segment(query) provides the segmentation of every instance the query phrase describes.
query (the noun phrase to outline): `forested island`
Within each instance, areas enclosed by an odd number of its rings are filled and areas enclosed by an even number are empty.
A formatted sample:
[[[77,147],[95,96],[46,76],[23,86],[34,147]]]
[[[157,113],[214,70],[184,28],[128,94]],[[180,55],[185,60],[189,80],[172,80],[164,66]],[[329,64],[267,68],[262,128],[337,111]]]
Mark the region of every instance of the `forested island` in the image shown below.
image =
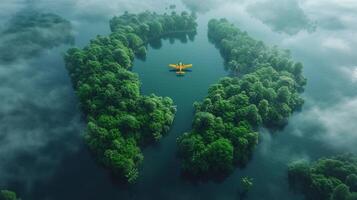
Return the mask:
[[[230,173],[238,165],[244,165],[248,160],[258,142],[258,128],[262,126],[270,128],[278,128],[285,125],[289,116],[301,107],[304,102],[299,93],[303,91],[306,80],[302,74],[303,64],[293,61],[288,51],[279,50],[278,48],[266,46],[263,42],[254,39],[224,19],[219,20],[213,19],[208,24],[208,37],[220,50],[232,77],[225,77],[209,88],[207,97],[201,102],[195,103],[195,115],[191,131],[178,138],[179,155],[182,159],[182,167],[185,172],[196,177],[215,177]]]
[[[179,32],[185,35],[196,31],[196,17],[186,12],[159,15],[155,13],[145,12],[138,14],[130,14],[126,12],[123,16],[111,18],[110,23],[112,33],[108,36],[100,36],[90,41],[89,45],[82,49],[73,48],[68,51],[65,57],[66,65],[76,92],[79,98],[82,109],[88,121],[88,125],[85,137],[86,142],[98,161],[111,170],[114,174],[130,183],[134,182],[138,177],[138,168],[143,159],[140,147],[159,140],[169,130],[174,118],[175,108],[172,100],[168,97],[159,97],[153,94],[146,96],[140,94],[140,82],[137,74],[130,71],[135,55],[139,57],[145,57],[148,41]]]
[[[304,161],[296,162],[290,164],[288,170],[289,182],[293,188],[302,191],[308,200],[357,200],[357,157],[353,155],[348,154],[326,158],[322,158],[313,163],[309,163]]]
[[[15,192],[8,190],[0,190],[0,200],[19,200],[21,199],[17,198],[17,194]]]
[[[65,57],[67,68],[80,101],[82,109],[88,119],[88,127],[85,136],[87,143],[99,162],[129,182],[134,182],[138,177],[138,167],[143,159],[140,147],[159,140],[169,129],[173,121],[175,111],[172,100],[167,97],[159,97],[154,95],[146,96],[140,94],[140,82],[137,75],[130,71],[134,57],[145,57],[148,43],[153,40],[175,33],[182,33],[187,34],[195,31],[197,26],[194,15],[183,12],[180,16],[174,12],[170,15],[159,15],[155,13],[146,12],[135,15],[126,13],[109,21],[112,32],[109,36],[99,36],[91,41],[89,45],[82,49],[74,48],[70,49]],[[299,93],[303,91],[306,80],[302,75],[302,63],[292,61],[288,51],[279,50],[278,48],[266,46],[263,42],[255,40],[225,20],[213,20],[209,21],[209,38],[220,50],[233,77],[226,77],[210,87],[206,98],[201,103],[195,103],[195,115],[191,131],[178,138],[179,154],[182,159],[182,167],[185,172],[197,176],[206,176],[228,174],[238,165],[244,165],[249,159],[258,141],[258,128],[263,125],[270,128],[283,127],[292,112],[299,109],[304,102]]]

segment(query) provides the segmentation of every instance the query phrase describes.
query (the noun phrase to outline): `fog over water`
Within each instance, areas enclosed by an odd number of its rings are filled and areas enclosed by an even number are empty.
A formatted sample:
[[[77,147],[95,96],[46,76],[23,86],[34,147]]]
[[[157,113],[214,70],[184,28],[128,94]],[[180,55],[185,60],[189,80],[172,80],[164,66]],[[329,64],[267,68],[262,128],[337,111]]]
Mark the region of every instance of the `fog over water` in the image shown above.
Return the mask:
[[[246,199],[301,199],[300,195],[289,190],[286,178],[286,166],[288,162],[300,159],[314,160],[322,156],[327,156],[345,152],[357,153],[357,55],[357,1],[351,0],[184,0],[145,0],[138,1],[125,0],[1,0],[0,6],[0,188],[8,188],[17,191],[23,200],[62,199],[238,199],[239,177],[247,175],[254,178],[255,184]],[[126,11],[135,13],[148,10],[160,13],[172,11],[168,7],[172,4],[177,4],[177,10],[189,9],[198,13],[199,32],[195,41],[184,44],[177,41],[173,45],[164,40],[162,49],[149,49],[147,62],[137,61],[133,70],[142,76],[144,94],[154,92],[160,95],[172,96],[179,105],[184,106],[178,116],[172,131],[158,146],[150,147],[143,152],[145,156],[141,179],[137,185],[130,187],[120,185],[108,175],[107,171],[98,166],[86,150],[81,137],[85,126],[71,83],[64,66],[63,55],[71,45],[73,38],[75,46],[84,47],[91,38],[99,34],[105,35],[109,33],[109,19]],[[254,153],[252,160],[245,169],[238,169],[222,183],[190,183],[179,176],[179,162],[175,157],[175,138],[191,126],[192,102],[203,97],[209,85],[224,73],[222,60],[213,46],[209,44],[206,35],[208,19],[225,17],[241,29],[248,32],[252,36],[270,45],[275,45],[290,50],[294,59],[304,64],[304,74],[308,80],[304,94],[305,104],[301,112],[296,113],[291,117],[287,126],[282,130],[272,133],[264,129],[261,132],[261,141]],[[152,83],[158,75],[140,66],[146,67],[168,61],[160,61],[160,56],[175,52],[175,48],[184,48],[188,51],[177,55],[202,65],[206,64],[205,59],[211,58],[213,72],[207,72],[207,76],[202,76],[202,83],[196,85],[198,90],[187,101],[169,87],[160,88],[158,83]],[[69,21],[71,26],[52,23],[45,27],[31,27],[25,30],[12,31],[10,35],[4,33],[14,24],[14,19],[30,11],[43,14],[50,13]],[[12,60],[1,60],[3,54],[11,56]],[[193,72],[191,82],[199,78]],[[35,31],[37,37],[31,37]],[[207,54],[205,58],[198,57]],[[190,73],[186,78],[190,80]]]

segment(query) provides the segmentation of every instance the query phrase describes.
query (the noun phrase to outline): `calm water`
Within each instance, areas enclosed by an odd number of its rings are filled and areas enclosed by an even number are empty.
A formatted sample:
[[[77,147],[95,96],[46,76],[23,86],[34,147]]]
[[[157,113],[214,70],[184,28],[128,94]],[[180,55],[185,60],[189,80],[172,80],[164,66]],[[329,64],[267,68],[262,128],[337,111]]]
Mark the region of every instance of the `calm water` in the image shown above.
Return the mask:
[[[149,147],[144,150],[145,157],[138,183],[132,186],[125,186],[110,177],[107,171],[97,165],[87,151],[82,141],[81,134],[85,126],[78,108],[78,102],[73,91],[63,63],[62,55],[69,46],[64,45],[51,49],[46,49],[40,54],[30,59],[19,59],[10,63],[0,63],[0,138],[0,188],[9,188],[17,191],[23,200],[126,199],[162,200],[173,199],[239,199],[239,181],[241,176],[249,176],[254,178],[254,186],[246,198],[252,200],[302,199],[301,195],[289,190],[286,174],[286,166],[288,162],[300,159],[314,160],[319,157],[342,152],[356,152],[357,136],[355,132],[357,116],[357,47],[356,33],[357,5],[354,1],[338,1],[306,0],[302,1],[288,0],[242,1],[219,0],[201,1],[183,0],[184,4],[179,1],[166,1],[148,0],[134,3],[130,1],[104,1],[64,0],[60,2],[41,0],[36,1],[7,0],[0,2],[0,8],[4,8],[5,12],[1,13],[0,28],[5,26],[8,19],[21,9],[34,9],[58,14],[72,22],[77,46],[83,47],[92,38],[99,34],[109,34],[108,19],[115,14],[121,14],[125,10],[139,12],[148,9],[161,12],[172,3],[176,3],[180,11],[186,4],[189,8],[198,10],[198,33],[193,41],[181,42],[177,40],[172,44],[168,40],[164,40],[160,49],[149,49],[146,61],[136,60],[133,71],[139,74],[142,84],[142,93],[147,94],[154,93],[161,96],[168,96],[173,99],[178,109],[172,129],[157,145]],[[202,99],[206,95],[208,86],[227,74],[223,66],[223,61],[217,49],[207,41],[207,23],[209,18],[226,17],[243,30],[248,31],[250,35],[269,44],[275,44],[291,50],[293,58],[305,64],[304,74],[308,79],[308,84],[303,95],[306,101],[303,110],[292,117],[286,128],[273,134],[262,128],[260,142],[250,163],[243,169],[238,169],[221,183],[211,182],[191,183],[180,176],[179,161],[176,157],[176,137],[190,129],[193,115],[192,103]],[[193,64],[192,72],[187,73],[184,77],[178,77],[168,69],[167,64],[179,61]]]

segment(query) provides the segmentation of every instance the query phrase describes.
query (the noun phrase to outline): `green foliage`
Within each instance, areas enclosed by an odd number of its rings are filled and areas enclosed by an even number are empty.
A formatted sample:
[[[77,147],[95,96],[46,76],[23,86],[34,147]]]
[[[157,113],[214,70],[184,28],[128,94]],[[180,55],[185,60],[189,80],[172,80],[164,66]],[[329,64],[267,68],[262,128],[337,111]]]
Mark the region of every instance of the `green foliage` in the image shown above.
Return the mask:
[[[126,38],[130,46],[135,49],[136,48],[152,39],[156,38],[160,38],[165,35],[170,34],[177,32],[189,33],[190,32],[195,32],[197,27],[196,19],[195,15],[191,15],[184,11],[180,16],[173,11],[171,15],[167,14],[159,15],[155,13],[145,12],[137,14],[132,14],[126,13],[121,16],[112,18],[110,21],[110,27],[113,33],[119,37],[119,35],[125,35]]]
[[[224,78],[209,88],[207,96],[202,102],[195,103],[196,112],[191,131],[178,138],[179,154],[182,159],[183,170],[194,175],[211,175],[218,172],[230,172],[238,164],[246,164],[258,141],[258,128],[263,125],[274,128],[284,126],[289,116],[301,107],[304,101],[299,95],[307,81],[302,75],[302,64],[293,62],[289,56],[288,52],[265,46],[262,42],[255,40],[229,23],[225,19],[219,20],[213,20],[209,21],[209,39],[220,49],[230,71],[236,76]],[[222,158],[222,164],[216,165],[219,159],[207,157],[210,147],[217,141],[223,140],[233,147],[233,160]],[[222,156],[228,157],[223,152]]]
[[[18,200],[16,193],[12,191],[8,190],[0,190],[0,200]]]
[[[113,173],[131,183],[137,179],[139,174],[138,167],[143,160],[143,156],[139,147],[148,143],[158,141],[164,134],[168,132],[173,121],[175,111],[172,100],[167,97],[160,97],[153,95],[145,96],[140,94],[140,82],[137,75],[128,70],[132,67],[134,56],[146,57],[146,45],[153,36],[160,38],[176,31],[189,32],[196,29],[195,18],[190,15],[165,15],[159,15],[155,13],[145,12],[137,15],[126,13],[121,16],[113,18],[110,23],[113,33],[108,36],[100,36],[90,41],[89,45],[82,49],[73,48],[68,51],[65,57],[66,65],[74,87],[79,98],[82,109],[88,120],[88,125],[85,137],[86,142],[99,162],[110,169]],[[177,27],[177,23],[186,25]],[[168,21],[173,24],[168,25]]]
[[[346,184],[350,187],[352,191],[357,191],[357,175],[355,174],[351,174],[347,176],[346,180]]]
[[[302,162],[292,163],[289,166],[288,172],[289,178],[289,182],[294,188],[301,189],[307,199],[322,200],[330,199],[333,200],[344,200],[355,199],[357,190],[356,186],[357,184],[357,178],[356,174],[357,170],[357,157],[350,155],[343,155],[329,158],[323,158],[313,163]]]
[[[357,192],[354,192],[350,194],[347,198],[347,200],[357,200]]]
[[[210,170],[214,172],[221,172],[230,171],[233,161],[233,147],[230,141],[226,139],[222,138],[219,139],[214,141],[210,144],[207,147],[207,155],[206,155],[209,165],[210,163],[209,170]]]
[[[342,184],[338,185],[334,190],[331,198],[333,200],[348,200],[346,199],[350,196],[350,192],[348,187],[344,184]]]
[[[253,178],[247,177],[242,177],[240,182],[244,192],[248,192],[253,186]]]

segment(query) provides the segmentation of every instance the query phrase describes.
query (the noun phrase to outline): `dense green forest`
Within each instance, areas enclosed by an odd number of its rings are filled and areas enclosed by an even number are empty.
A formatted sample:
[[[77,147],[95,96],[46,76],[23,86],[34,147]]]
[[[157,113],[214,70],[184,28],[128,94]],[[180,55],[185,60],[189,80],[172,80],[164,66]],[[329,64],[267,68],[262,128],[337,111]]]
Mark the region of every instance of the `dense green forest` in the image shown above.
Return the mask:
[[[334,157],[320,159],[313,163],[309,163],[304,161],[290,163],[288,171],[289,182],[294,189],[301,190],[305,195],[307,199],[316,200],[357,200],[357,157],[352,155],[347,154]]]
[[[145,12],[136,15],[128,13],[110,20],[110,26],[112,33],[108,36],[100,36],[90,41],[89,45],[82,49],[73,48],[68,51],[65,57],[67,68],[80,101],[82,109],[88,119],[88,127],[85,136],[86,142],[96,157],[98,161],[108,168],[115,174],[129,182],[134,182],[138,177],[138,168],[143,159],[140,147],[159,140],[169,130],[174,118],[175,109],[172,100],[167,97],[160,97],[153,95],[145,96],[140,94],[140,82],[137,75],[130,71],[135,55],[139,57],[145,57],[148,42],[179,32],[185,36],[189,33],[195,32],[197,25],[195,21],[196,17],[185,12],[159,15],[155,13]]]
[[[178,138],[179,155],[182,159],[182,169],[190,175],[208,177],[230,173],[237,165],[244,165],[248,160],[258,142],[258,128],[263,125],[270,128],[279,128],[284,126],[292,112],[299,109],[304,102],[299,93],[303,91],[306,80],[302,75],[303,64],[292,61],[288,51],[284,51],[274,47],[268,47],[262,42],[254,39],[234,26],[224,19],[218,20],[214,19],[209,22],[208,37],[219,48],[229,70],[233,76],[224,78],[209,88],[207,97],[201,102],[195,104],[195,115],[191,131]]]
[[[15,192],[8,190],[0,190],[0,200],[19,200],[19,198],[17,198],[17,194]]]

